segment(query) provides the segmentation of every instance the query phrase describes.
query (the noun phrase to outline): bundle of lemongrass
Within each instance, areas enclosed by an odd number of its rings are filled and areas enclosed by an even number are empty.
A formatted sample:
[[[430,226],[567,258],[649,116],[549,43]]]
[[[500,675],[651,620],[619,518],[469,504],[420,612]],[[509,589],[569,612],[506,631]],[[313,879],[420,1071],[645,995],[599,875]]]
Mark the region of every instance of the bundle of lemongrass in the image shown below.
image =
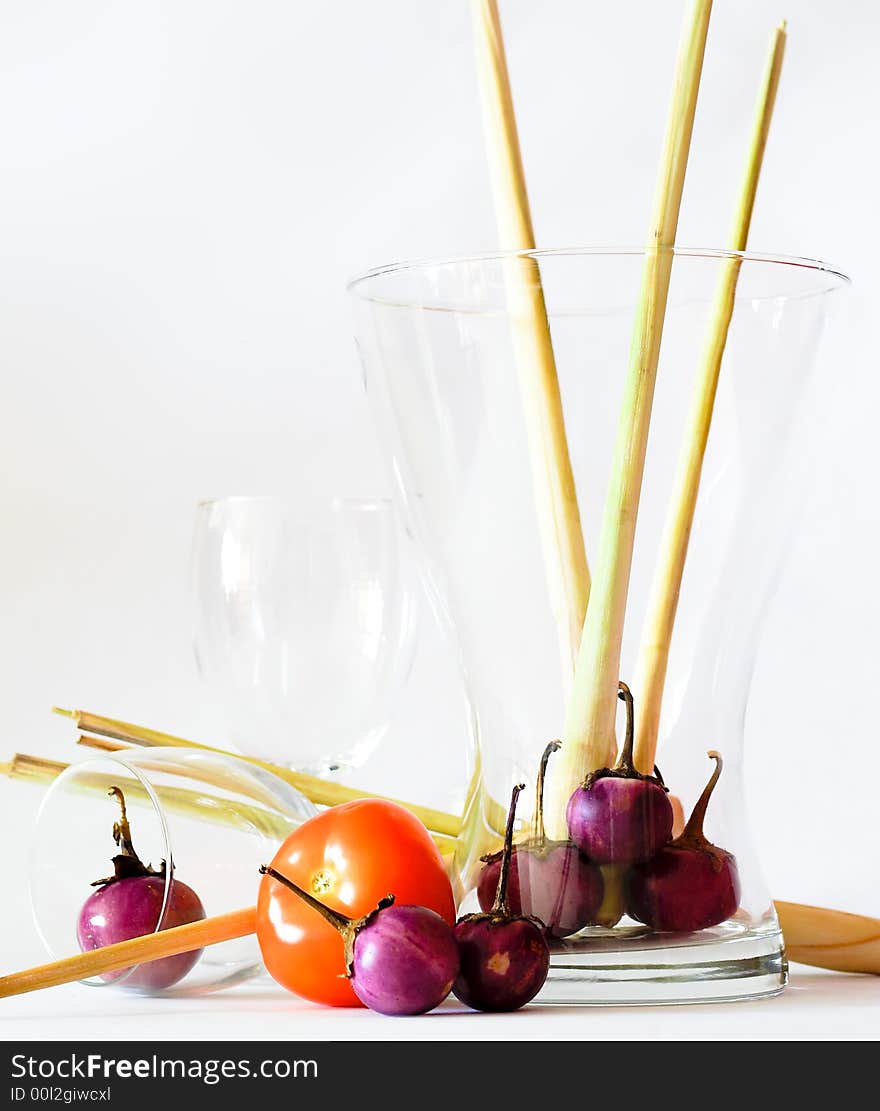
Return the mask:
[[[548,320],[537,264],[530,255],[509,258],[506,271],[514,344],[526,413],[537,513],[568,698],[560,755],[549,778],[546,811],[551,836],[573,788],[587,773],[609,764],[616,749],[614,725],[622,638],[642,480],[676,234],[712,0],[693,0],[682,37],[645,258],[628,372],[594,578],[590,581]],[[647,773],[653,768],[667,663],[719,375],[733,309],[741,259],[733,252],[720,275],[666,521],[635,682],[643,707],[636,745],[636,766]],[[535,243],[496,0],[472,0],[487,140],[501,243],[508,250],[533,250]],[[65,982],[253,932],[255,912],[249,909],[160,933],[0,979],[0,997]],[[880,920],[777,901],[776,908],[792,960],[845,971],[880,973]],[[784,24],[774,31],[729,246],[732,252],[744,251],[786,43]],[[130,746],[215,749],[175,736],[82,711],[59,711],[73,718],[80,730],[79,743],[108,751]],[[472,785],[462,818],[409,803],[402,803],[421,819],[446,854],[470,835],[476,791]],[[248,757],[240,757],[284,779],[319,806],[331,806],[365,796],[349,788]],[[18,754],[0,769],[10,776],[48,781],[66,765]],[[198,813],[198,792],[165,788],[162,804]],[[94,789],[107,787],[99,775]]]
[[[628,371],[593,580],[588,572],[548,323],[536,263],[529,255],[512,263],[508,272],[508,294],[528,422],[538,520],[563,659],[564,683],[569,692],[560,753],[549,772],[545,812],[549,835],[565,839],[566,800],[587,773],[612,765],[616,751],[615,721],[622,639],[637,519],[675,241],[711,9],[711,0],[693,0],[683,31],[645,256]],[[741,259],[736,253],[745,250],[781,69],[786,38],[785,22],[773,31],[730,240],[730,256],[720,274],[665,525],[638,662],[636,685],[643,706],[635,749],[636,768],[647,774],[654,769],[663,691],[672,635],[722,361],[733,311]],[[501,244],[506,248],[529,252],[535,245],[496,0],[474,0],[475,26],[487,140]],[[851,971],[880,972],[880,921],[779,902],[775,903],[791,959]],[[580,630],[573,680],[565,663],[572,629]]]
[[[104,752],[116,752],[132,747],[164,749],[192,749],[238,759],[269,772],[298,790],[305,798],[319,806],[330,806],[376,795],[303,773],[253,757],[198,743],[179,736],[86,711],[55,708],[54,712],[74,721],[79,730],[77,744]],[[442,852],[451,854],[462,825],[461,818],[435,809],[391,799],[410,810],[432,833]],[[0,764],[0,770],[11,777],[49,783],[69,765],[17,752],[8,763]],[[176,809],[187,808],[192,813],[196,804],[192,793],[166,788],[159,788],[161,801],[170,801]],[[192,763],[179,773],[189,779],[199,779],[218,788],[225,786],[216,769],[201,771]],[[209,818],[222,820],[222,809],[206,808]],[[101,790],[101,776],[95,776],[94,789]],[[89,780],[83,780],[84,789],[88,789]]]

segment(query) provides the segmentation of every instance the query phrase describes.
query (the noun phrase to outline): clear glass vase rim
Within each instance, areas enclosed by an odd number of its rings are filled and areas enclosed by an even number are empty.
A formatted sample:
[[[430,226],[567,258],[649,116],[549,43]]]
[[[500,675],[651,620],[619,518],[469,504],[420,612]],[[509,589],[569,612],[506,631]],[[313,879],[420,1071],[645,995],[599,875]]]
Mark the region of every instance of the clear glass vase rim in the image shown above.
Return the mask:
[[[362,287],[368,286],[373,280],[395,274],[423,272],[432,269],[497,262],[517,258],[541,259],[575,257],[643,257],[651,248],[644,246],[598,246],[543,248],[524,250],[499,250],[468,255],[444,257],[430,257],[392,262],[374,267],[352,277],[346,284],[347,293],[366,301],[378,300],[364,293]],[[675,257],[717,260],[729,260],[807,270],[827,274],[831,282],[829,289],[852,283],[849,275],[833,265],[812,257],[724,248],[676,246],[659,249],[671,252]]]

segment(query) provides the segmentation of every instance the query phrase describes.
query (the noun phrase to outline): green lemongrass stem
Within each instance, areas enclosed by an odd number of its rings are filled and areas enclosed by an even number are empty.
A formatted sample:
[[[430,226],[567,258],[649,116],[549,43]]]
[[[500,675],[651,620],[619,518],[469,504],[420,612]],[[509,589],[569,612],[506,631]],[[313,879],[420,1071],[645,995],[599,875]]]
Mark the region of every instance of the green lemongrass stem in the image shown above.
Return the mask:
[[[238,790],[238,785],[234,776],[230,774],[225,775],[214,769],[201,769],[191,765],[186,765],[185,770],[181,768],[181,774],[190,779],[205,782],[219,789]],[[131,750],[123,742],[81,734],[76,742],[81,745],[105,752],[123,752]],[[443,856],[450,856],[455,853],[457,846],[457,839],[440,834],[431,833],[431,837]],[[167,771],[167,766],[160,761],[153,762],[141,760],[138,765],[146,770]]]
[[[533,490],[551,606],[557,628],[565,696],[568,700],[590,589],[590,580],[547,310],[537,260],[527,255],[505,259],[503,263],[515,359],[520,378],[532,471]],[[531,251],[536,247],[498,9],[496,0],[472,0],[474,34],[483,108],[486,150],[491,174],[500,246],[506,251]]]
[[[139,754],[138,767],[147,770],[174,774],[189,780],[208,784],[216,789],[238,793],[241,789],[241,773],[212,759],[213,753],[206,754],[208,758],[204,763],[199,763],[200,753],[193,751],[196,760],[183,762],[176,768],[171,768],[160,752],[150,759],[145,752]],[[78,745],[102,752],[113,753],[124,753],[133,751],[131,744],[124,742],[88,734],[79,734],[76,741]],[[257,802],[272,808],[276,806],[276,801],[269,784],[262,781],[257,773],[247,783],[247,794]]]
[[[145,747],[159,747],[192,748],[238,759],[265,770],[293,786],[317,805],[331,806],[365,798],[381,798],[401,805],[421,820],[429,830],[455,838],[461,830],[461,818],[433,809],[350,788],[280,766],[267,761],[203,744],[130,723],[80,710],[68,710],[53,706],[53,712],[71,718],[83,731]]]
[[[617,924],[626,912],[626,894],[625,879],[628,869],[628,865],[616,864],[600,865],[604,885],[602,902],[593,917],[595,924],[607,928],[611,928]]]
[[[711,316],[680,454],[643,630],[636,672],[636,688],[641,698],[635,760],[638,771],[649,775],[655,764],[664,687],[675,620],[721,368],[734,306],[742,259],[736,256],[723,260],[713,304]],[[770,51],[762,81],[746,163],[729,244],[732,251],[741,252],[746,249],[759,179],[779,82],[786,40],[785,22],[773,31]]]
[[[495,851],[499,846],[499,837],[503,838],[507,812],[488,792],[483,779],[480,753],[477,749],[472,777],[466,792],[462,815],[462,830],[456,843],[454,866],[448,869],[457,904],[461,902],[468,890],[477,883],[476,875],[483,866],[482,857]]]
[[[614,757],[614,730],[622,638],[642,480],[675,240],[711,10],[711,0],[693,0],[681,42],[662,158],[656,187],[650,235],[646,249],[628,370],[602,527],[599,553],[578,657],[575,680],[562,735],[562,749],[551,770],[548,816],[555,823],[550,835],[564,837],[564,810],[569,794],[588,772],[612,764]]]
[[[235,828],[256,828],[266,835],[280,840],[287,836],[298,824],[277,813],[254,805],[178,787],[158,785],[153,788],[161,805],[169,811],[192,819],[231,826]],[[14,779],[48,785],[72,765],[23,753],[15,753],[10,761],[0,764],[0,773]],[[135,799],[152,805],[150,794],[138,779],[94,772],[83,772],[75,785],[77,790],[87,794],[106,795],[112,787],[122,785],[127,800]]]

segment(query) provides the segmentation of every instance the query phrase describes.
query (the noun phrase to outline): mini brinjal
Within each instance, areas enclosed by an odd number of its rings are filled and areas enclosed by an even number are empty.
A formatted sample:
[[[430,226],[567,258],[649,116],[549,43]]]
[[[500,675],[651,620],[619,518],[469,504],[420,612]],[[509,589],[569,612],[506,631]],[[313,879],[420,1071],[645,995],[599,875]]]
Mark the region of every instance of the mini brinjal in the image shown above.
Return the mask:
[[[562,938],[572,935],[591,923],[602,902],[604,883],[600,869],[586,859],[571,841],[552,841],[546,837],[543,813],[544,782],[549,758],[560,746],[560,741],[553,741],[546,747],[541,760],[536,787],[535,834],[532,839],[513,846],[508,891],[510,913],[540,919],[551,937]],[[485,864],[478,879],[477,894],[481,909],[487,913],[493,906],[499,882],[503,850],[483,858]]]
[[[134,849],[123,791],[114,785],[107,792],[117,798],[121,814],[113,826],[113,838],[118,850],[113,858],[114,874],[91,884],[99,889],[87,898],[80,911],[77,923],[77,937],[81,949],[86,951],[155,932],[159,927],[163,930],[204,919],[205,911],[196,892],[172,874],[168,877],[164,860],[159,871],[143,863]],[[202,953],[199,949],[142,963],[131,970],[126,969],[104,974],[103,979],[110,982],[123,978],[124,987],[157,990],[167,988],[181,980],[194,966]]]
[[[704,835],[703,825],[708,804],[722,771],[723,762],[719,753],[710,750],[708,754],[716,766],[681,835],[665,847],[652,859],[634,866],[628,877],[627,909],[630,915],[657,931],[690,932],[705,929],[725,921],[735,913],[739,904],[740,884],[735,858],[731,853],[710,843]]]
[[[513,828],[517,798],[525,785],[514,786],[508,815],[497,890],[493,908],[488,912],[461,917],[455,927],[455,937],[459,947],[460,969],[452,989],[457,998],[474,1009],[485,1011],[512,1011],[527,1004],[544,985],[549,971],[550,953],[544,934],[544,924],[535,918],[512,913],[509,901],[509,880],[511,869]]]
[[[626,735],[618,760],[613,767],[591,772],[570,797],[566,811],[568,829],[572,841],[589,859],[600,864],[628,864],[649,859],[671,838],[673,811],[660,774],[644,775],[636,771],[633,760],[634,728],[633,699],[628,686],[621,682],[618,695],[626,704],[627,716]]]
[[[359,919],[353,919],[327,906],[272,867],[262,866],[260,872],[285,886],[319,914],[339,932],[345,947],[345,961],[351,984],[358,998],[370,1009],[388,1015],[418,1015],[433,1009],[448,996],[459,969],[459,954],[452,928],[439,914],[424,906],[396,905],[393,894],[383,898],[372,912]]]

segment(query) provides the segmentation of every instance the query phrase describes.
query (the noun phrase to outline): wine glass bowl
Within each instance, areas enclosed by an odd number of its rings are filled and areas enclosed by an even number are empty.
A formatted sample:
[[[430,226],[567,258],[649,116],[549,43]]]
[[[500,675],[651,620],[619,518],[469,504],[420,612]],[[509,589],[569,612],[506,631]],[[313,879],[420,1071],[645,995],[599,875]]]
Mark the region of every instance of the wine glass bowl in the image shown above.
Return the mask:
[[[233,743],[249,755],[319,774],[363,764],[379,743],[387,727],[392,697],[407,676],[414,645],[415,597],[407,573],[397,518],[389,501],[260,497],[233,497],[201,502],[198,506],[193,555],[194,643],[198,667],[226,714]]]

